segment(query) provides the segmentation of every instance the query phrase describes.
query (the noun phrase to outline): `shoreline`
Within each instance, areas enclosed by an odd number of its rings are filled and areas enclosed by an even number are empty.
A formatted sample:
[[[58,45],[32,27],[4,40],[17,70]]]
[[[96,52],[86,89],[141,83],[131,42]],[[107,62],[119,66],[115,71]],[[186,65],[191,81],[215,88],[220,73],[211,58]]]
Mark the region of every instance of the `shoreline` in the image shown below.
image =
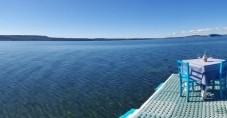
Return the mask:
[[[219,37],[227,37],[227,35],[209,34],[211,35],[196,35],[181,37],[173,37],[157,38],[66,38],[52,37],[37,35],[0,35],[0,41],[117,41],[134,40],[152,40],[169,39],[178,39],[195,38],[202,38]]]

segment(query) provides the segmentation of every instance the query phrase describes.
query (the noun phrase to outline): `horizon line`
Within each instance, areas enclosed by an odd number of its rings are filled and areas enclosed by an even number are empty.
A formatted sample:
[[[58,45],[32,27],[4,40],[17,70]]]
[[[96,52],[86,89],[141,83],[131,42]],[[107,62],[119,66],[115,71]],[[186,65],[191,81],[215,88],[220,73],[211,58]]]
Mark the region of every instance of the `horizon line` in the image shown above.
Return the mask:
[[[181,36],[177,36],[161,37],[143,37],[137,38],[139,37],[128,38],[124,37],[124,38],[123,37],[113,38],[97,37],[91,38],[87,38],[83,37],[85,38],[79,37],[60,37],[52,36],[44,35],[28,34],[14,34],[10,35],[8,34],[6,35],[0,34],[0,36],[34,36],[39,37],[54,38],[59,38],[70,39],[158,39],[173,38],[180,38],[194,36],[199,36],[203,37],[204,35],[204,37],[212,35],[218,35],[223,36],[227,35],[227,34],[220,34],[216,33],[212,33],[210,34],[205,35],[199,34],[191,35]]]

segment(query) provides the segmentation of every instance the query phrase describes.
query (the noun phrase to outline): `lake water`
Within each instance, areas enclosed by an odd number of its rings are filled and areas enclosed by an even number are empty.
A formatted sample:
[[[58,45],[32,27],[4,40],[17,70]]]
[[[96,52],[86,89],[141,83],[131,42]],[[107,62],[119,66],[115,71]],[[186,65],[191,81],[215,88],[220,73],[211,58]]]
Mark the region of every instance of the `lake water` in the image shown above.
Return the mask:
[[[223,38],[197,38],[191,39],[187,39],[169,39],[155,40],[133,41],[95,41],[87,42],[88,41],[69,42],[0,42],[0,118],[116,118],[132,108],[139,108],[149,97],[160,83],[165,81],[172,73],[176,73],[176,59],[187,59],[196,58],[198,54],[202,55],[205,49],[209,57],[227,59],[227,39]]]

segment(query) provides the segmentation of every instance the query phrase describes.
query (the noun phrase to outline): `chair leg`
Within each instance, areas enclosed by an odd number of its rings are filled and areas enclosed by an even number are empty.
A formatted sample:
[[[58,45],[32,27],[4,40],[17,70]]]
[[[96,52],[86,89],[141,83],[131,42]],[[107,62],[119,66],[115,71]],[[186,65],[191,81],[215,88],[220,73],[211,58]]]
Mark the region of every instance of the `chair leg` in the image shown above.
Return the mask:
[[[192,82],[192,92],[194,92],[194,82]]]
[[[222,85],[222,92],[225,92],[226,91],[226,87],[227,83],[226,84],[227,80],[226,82],[226,77],[224,77]]]
[[[226,91],[227,81],[227,77],[225,77],[224,82],[224,91]]]
[[[222,82],[220,78],[219,83],[219,87],[220,91],[219,89],[220,94],[220,98],[223,98],[222,87]]]
[[[182,80],[180,78],[180,97],[182,97],[183,88],[182,84]]]
[[[226,88],[227,90],[227,77],[226,75],[225,82],[225,89],[227,92]]]
[[[189,102],[189,91],[190,85],[189,87],[189,82],[187,82],[187,84],[186,88],[187,86],[186,95],[187,102]]]
[[[216,89],[215,88],[215,80],[213,80],[212,83],[212,90]]]

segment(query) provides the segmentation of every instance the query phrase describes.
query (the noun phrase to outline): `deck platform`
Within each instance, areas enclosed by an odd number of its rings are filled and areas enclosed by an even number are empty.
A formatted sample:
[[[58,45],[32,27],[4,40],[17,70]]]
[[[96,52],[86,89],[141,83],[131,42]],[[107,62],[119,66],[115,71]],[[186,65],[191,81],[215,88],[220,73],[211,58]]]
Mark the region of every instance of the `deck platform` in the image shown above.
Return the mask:
[[[206,101],[202,100],[200,90],[200,86],[198,85],[195,86],[195,91],[190,93],[190,102],[186,102],[186,98],[184,97],[180,97],[179,90],[179,79],[177,74],[172,74],[166,81],[149,99],[138,109],[131,115],[127,118],[227,118],[227,96],[225,92],[223,100],[219,98],[218,87],[217,85],[214,90],[208,90],[208,95]]]

